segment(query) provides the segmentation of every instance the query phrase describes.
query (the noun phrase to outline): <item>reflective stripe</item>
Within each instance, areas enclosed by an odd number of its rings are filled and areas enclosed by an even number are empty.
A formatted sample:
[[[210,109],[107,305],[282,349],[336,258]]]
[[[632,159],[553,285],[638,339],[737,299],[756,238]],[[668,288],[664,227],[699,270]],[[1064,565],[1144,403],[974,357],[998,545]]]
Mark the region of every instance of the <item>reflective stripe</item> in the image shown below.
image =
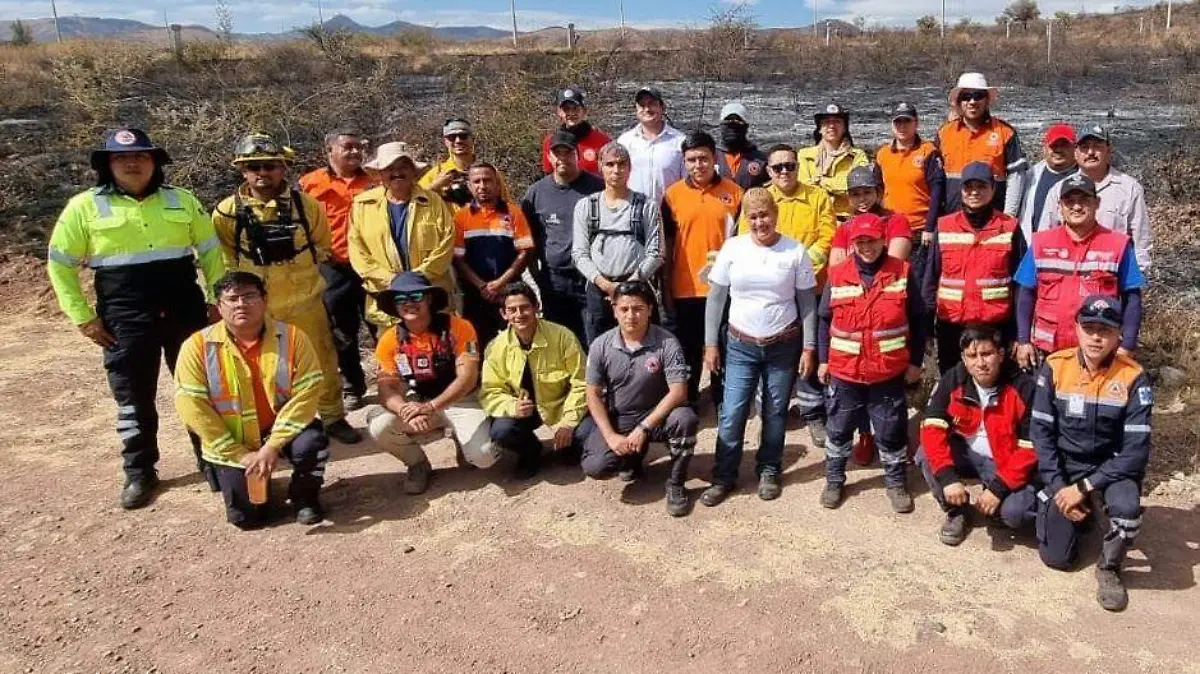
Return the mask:
[[[1126,424],[1123,428],[1125,433],[1151,433],[1151,426],[1144,424]]]
[[[116,427],[117,430],[135,429],[139,427],[139,422],[135,419],[122,419],[117,422]]]
[[[219,241],[215,235],[196,245],[196,252],[202,254],[219,246]]]
[[[1043,340],[1052,342],[1054,339],[1054,333],[1048,331],[1040,328],[1035,328],[1033,331],[1033,336],[1035,340]]]
[[[922,427],[936,427],[944,429],[949,429],[949,423],[943,419],[937,418],[927,418],[922,423]]]
[[[1081,262],[1074,268],[1078,271],[1107,271],[1115,273],[1118,271],[1119,265],[1114,262],[1109,262],[1092,261],[1088,262]]]
[[[102,194],[97,192],[93,194],[93,200],[99,216],[101,218],[112,217],[112,212],[111,201],[107,194]]]
[[[178,247],[171,247],[155,250],[151,250],[135,253],[94,256],[89,259],[88,265],[92,268],[112,267],[191,257],[192,253],[190,248]]]
[[[161,191],[167,208],[172,209],[181,209],[181,202],[177,192],[171,188],[162,188]]]
[[[1121,399],[1100,397],[1093,399],[1087,399],[1085,396],[1085,404],[1092,405],[1123,408],[1126,404],[1126,401]],[[1057,392],[1056,399],[1069,402],[1073,396],[1067,393]]]
[[[901,278],[883,287],[882,292],[887,292],[892,293],[905,291],[907,287],[907,278]]]
[[[278,358],[275,379],[275,388],[277,409],[282,407],[287,401],[291,393],[291,347],[286,324],[276,321],[275,326],[277,334],[277,342]]]
[[[887,353],[905,348],[907,341],[907,336],[902,336],[889,339],[881,340],[879,343],[879,351],[882,353]]]
[[[964,292],[960,289],[947,288],[943,287],[939,287],[937,294],[937,298],[958,302],[963,300]]]
[[[987,300],[1004,299],[1009,297],[1010,291],[1008,287],[1004,286],[1005,287],[982,288],[981,293],[983,299]]]
[[[1002,233],[981,241],[981,245],[990,245],[994,244],[999,245],[999,244],[1010,245],[1012,242],[1013,234],[1011,231],[1006,233]]]
[[[1050,423],[1054,423],[1054,418],[1051,414],[1037,410],[1032,410],[1031,413],[1032,418],[1045,422]]]
[[[503,230],[481,229],[476,229],[474,230],[466,231],[463,238],[468,239],[489,236],[493,236],[512,239],[514,238],[512,232]]]
[[[118,414],[131,414],[136,413],[136,406],[132,405],[124,405],[118,407]]]
[[[861,286],[855,285],[851,285],[849,286],[837,286],[830,289],[831,299],[842,299],[852,297],[858,297],[863,295],[865,291]]]
[[[75,267],[79,266],[81,262],[81,259],[58,250],[54,248],[48,248],[48,257],[50,260],[66,266]]]
[[[1065,260],[1046,258],[1035,258],[1035,267],[1040,270],[1045,269],[1049,269],[1067,271],[1075,271],[1076,267],[1075,263]]]
[[[960,232],[938,232],[937,235],[939,245],[944,245],[948,244],[955,245],[972,245],[975,241],[975,235],[970,233]]]
[[[898,327],[874,331],[872,333],[873,336],[879,339],[902,335],[907,336],[910,327],[906,324]]]
[[[977,286],[984,287],[1007,286],[1011,281],[1011,277],[1000,277],[996,278],[984,278],[975,280]]]
[[[220,343],[205,341],[205,367],[209,398],[215,409],[222,415],[239,415],[239,402],[232,398],[222,374],[222,370],[220,362]],[[220,324],[214,329],[224,329]]]
[[[1028,449],[1032,449],[1033,445],[1032,441],[1022,439],[1017,441],[1018,448]]]
[[[862,336],[862,332],[847,332],[831,327],[830,330],[830,334],[835,337],[846,338],[844,339],[860,340]]]
[[[861,350],[861,343],[835,337],[831,337],[830,348],[842,352],[854,355],[858,355]]]
[[[943,277],[939,282],[942,285],[952,287],[965,287],[966,283],[965,279]]]
[[[133,427],[135,428],[120,430],[117,433],[120,439],[125,440],[138,436],[141,432],[139,428]]]

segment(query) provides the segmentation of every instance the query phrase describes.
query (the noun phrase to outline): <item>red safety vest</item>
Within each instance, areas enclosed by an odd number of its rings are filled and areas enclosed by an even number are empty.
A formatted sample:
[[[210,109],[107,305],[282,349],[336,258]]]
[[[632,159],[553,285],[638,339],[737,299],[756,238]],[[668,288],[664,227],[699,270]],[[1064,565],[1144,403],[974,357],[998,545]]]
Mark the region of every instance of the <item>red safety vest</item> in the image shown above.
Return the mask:
[[[1010,276],[1013,236],[1019,225],[1016,219],[997,211],[982,229],[976,230],[968,221],[964,212],[958,212],[938,219],[938,248],[940,252],[941,274],[937,291],[936,309],[938,320],[960,325],[972,322],[997,323],[1009,318],[1012,309],[1011,280]]]
[[[842,380],[866,384],[880,383],[903,375],[909,363],[907,297],[908,263],[889,256],[874,277],[871,287],[864,289],[854,258],[852,257],[829,270],[831,321],[828,367],[831,374]]]
[[[1129,241],[1127,236],[1099,226],[1085,239],[1077,242],[1071,238],[1066,225],[1034,233],[1031,249],[1037,273],[1037,297],[1031,341],[1039,348],[1050,353],[1077,346],[1074,317],[1086,297],[1096,294],[1119,297],[1118,268]]]

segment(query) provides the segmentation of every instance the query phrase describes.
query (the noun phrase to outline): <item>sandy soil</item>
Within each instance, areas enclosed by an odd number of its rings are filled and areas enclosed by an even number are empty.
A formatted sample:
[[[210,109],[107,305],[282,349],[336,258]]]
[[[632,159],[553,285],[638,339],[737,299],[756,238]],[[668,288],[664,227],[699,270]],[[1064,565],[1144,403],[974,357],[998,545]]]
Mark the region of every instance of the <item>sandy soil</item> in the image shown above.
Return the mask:
[[[743,466],[744,491],[717,509],[698,508],[684,520],[667,517],[661,493],[666,466],[659,455],[644,484],[584,481],[576,468],[555,466],[531,483],[512,483],[505,472],[457,469],[450,446],[435,453],[436,483],[426,495],[411,498],[400,491],[401,463],[369,445],[336,446],[324,495],[331,521],[308,529],[285,519],[261,532],[243,533],[224,523],[220,500],[200,482],[163,380],[160,472],[168,487],[150,508],[126,514],[116,506],[120,477],[114,415],[97,351],[56,317],[8,313],[0,327],[0,420],[7,436],[0,457],[0,623],[0,672],[565,672],[755,671],[760,672],[910,672],[915,671],[1200,672],[1197,567],[1200,563],[1200,526],[1194,477],[1148,497],[1144,531],[1128,568],[1131,604],[1124,614],[1108,615],[1095,603],[1092,567],[1063,574],[1042,567],[1029,537],[978,528],[955,550],[935,540],[941,513],[922,487],[914,515],[896,516],[887,509],[878,468],[853,472],[848,502],[837,512],[819,508],[820,453],[809,450],[804,431],[789,432],[784,496],[767,504],[751,493],[752,453]],[[698,496],[710,467],[714,435],[710,419],[693,466],[692,497]]]

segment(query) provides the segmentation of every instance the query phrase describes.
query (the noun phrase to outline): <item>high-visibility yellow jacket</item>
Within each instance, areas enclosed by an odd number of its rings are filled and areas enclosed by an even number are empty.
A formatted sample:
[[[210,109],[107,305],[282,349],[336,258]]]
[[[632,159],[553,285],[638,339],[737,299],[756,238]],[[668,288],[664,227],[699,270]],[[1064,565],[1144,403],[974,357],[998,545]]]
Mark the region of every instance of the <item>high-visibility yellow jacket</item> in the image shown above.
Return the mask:
[[[217,238],[201,204],[191,192],[180,188],[165,185],[141,201],[108,187],[93,188],[71,197],[58,219],[49,240],[47,271],[62,310],[75,325],[82,325],[97,317],[84,295],[79,278],[79,267],[86,265],[96,270],[117,271],[148,263],[199,258],[205,277],[205,297],[212,302],[211,285],[224,274],[225,268],[219,251]],[[130,275],[144,281],[144,276]]]
[[[500,333],[486,348],[482,371],[479,396],[482,408],[492,417],[514,417],[521,390],[523,373],[528,360],[534,384],[533,395],[539,415],[546,425],[575,427],[587,414],[585,368],[586,359],[577,339],[569,329],[546,320],[540,320],[529,351],[522,348],[512,327]]]
[[[245,255],[237,253],[235,243],[237,200],[248,206],[261,222],[268,223],[277,221],[278,198],[264,203],[251,195],[246,184],[239,187],[237,197],[231,196],[220,202],[213,213],[212,218],[227,268],[251,272],[261,277],[267,288],[269,310],[276,315],[285,318],[320,304],[325,283],[319,272],[318,263],[329,258],[331,247],[331,235],[323,205],[310,196],[300,191],[291,192],[299,197],[299,201],[291,204],[292,222],[296,223],[295,246],[300,252],[290,262],[259,267]],[[298,208],[304,209],[316,257],[308,250],[302,250],[310,243],[299,223]],[[242,248],[249,247],[243,234]]]
[[[349,253],[351,265],[363,280],[364,289],[371,294],[385,291],[395,276],[402,271],[415,271],[424,274],[432,284],[442,288],[452,295],[454,290],[454,282],[451,271],[455,230],[453,213],[448,204],[433,192],[415,185],[407,207],[406,230],[409,267],[404,265],[392,234],[385,186],[377,186],[355,196],[350,212]],[[397,320],[379,311],[372,296],[367,297],[366,312],[368,320],[380,326],[390,326]]]
[[[837,227],[832,200],[824,190],[801,182],[791,195],[784,194],[782,190],[772,183],[766,187],[778,207],[777,232],[801,243],[806,249],[815,274],[819,274],[827,265],[832,239]],[[750,230],[744,209],[738,221],[738,234],[745,234]]]
[[[452,155],[429,168],[426,172],[418,181],[418,186],[429,189],[435,179],[445,172],[456,169],[465,173],[469,166],[460,166]],[[511,201],[509,189],[503,173],[497,168],[499,198],[506,201]],[[458,210],[462,207],[454,204],[449,204],[453,212]]]
[[[201,438],[203,456],[208,462],[237,467],[245,454],[259,449],[268,442],[280,450],[316,418],[323,375],[316,353],[306,335],[294,326],[267,318],[258,362],[261,380],[271,391],[267,395],[276,417],[267,439],[261,437],[249,364],[235,344],[224,323],[215,324],[195,333],[182,344],[175,371],[176,390],[175,401],[177,410],[185,425]]]
[[[847,194],[848,190],[847,183],[848,175],[853,168],[861,166],[870,166],[869,156],[861,149],[853,147],[833,161],[823,172],[820,163],[821,144],[798,149],[798,177],[801,182],[820,187],[833,198],[835,215],[842,218],[851,216],[851,208]]]

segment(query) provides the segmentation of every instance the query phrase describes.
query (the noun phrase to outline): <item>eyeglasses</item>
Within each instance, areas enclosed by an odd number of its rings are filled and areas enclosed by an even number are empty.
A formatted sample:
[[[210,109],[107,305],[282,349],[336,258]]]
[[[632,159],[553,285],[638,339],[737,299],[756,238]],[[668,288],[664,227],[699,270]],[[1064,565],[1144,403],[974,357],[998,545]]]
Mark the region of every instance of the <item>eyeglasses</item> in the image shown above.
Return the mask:
[[[770,165],[769,168],[776,173],[790,172],[793,173],[797,171],[798,167],[798,162],[784,162]]]
[[[255,304],[263,300],[263,296],[260,292],[252,291],[241,294],[230,294],[221,296],[221,300],[227,304],[233,306],[240,304]]]
[[[445,136],[445,139],[451,142],[464,141],[469,140],[472,136],[468,133],[453,133]]]
[[[275,170],[282,167],[282,164],[275,162],[250,162],[243,164],[245,169],[254,172],[274,171]]]
[[[400,292],[393,294],[394,299],[397,304],[412,303],[417,303],[423,301],[427,295],[427,291],[421,290],[420,291]]]
[[[960,93],[957,100],[960,102],[975,101],[981,101],[989,97],[989,93],[984,90],[974,90],[972,91],[967,91]]]

